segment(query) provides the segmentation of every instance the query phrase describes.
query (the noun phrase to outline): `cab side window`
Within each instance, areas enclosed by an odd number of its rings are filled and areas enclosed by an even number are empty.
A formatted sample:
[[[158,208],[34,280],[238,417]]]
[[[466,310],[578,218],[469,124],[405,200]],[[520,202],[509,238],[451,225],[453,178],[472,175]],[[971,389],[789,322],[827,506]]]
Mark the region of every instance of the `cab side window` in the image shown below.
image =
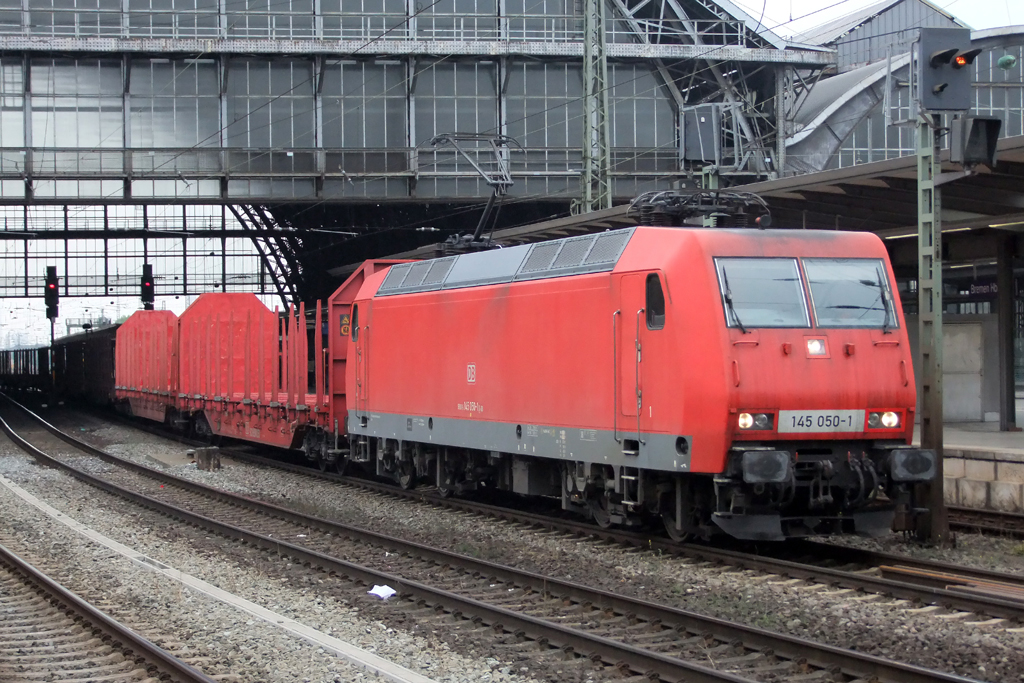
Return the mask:
[[[664,328],[666,315],[666,309],[664,293],[661,285],[659,275],[655,273],[650,273],[646,279],[646,320],[648,329],[655,330]]]
[[[354,305],[352,310],[351,323],[351,337],[353,341],[357,341],[359,334],[359,329],[358,314],[359,310],[358,305]]]

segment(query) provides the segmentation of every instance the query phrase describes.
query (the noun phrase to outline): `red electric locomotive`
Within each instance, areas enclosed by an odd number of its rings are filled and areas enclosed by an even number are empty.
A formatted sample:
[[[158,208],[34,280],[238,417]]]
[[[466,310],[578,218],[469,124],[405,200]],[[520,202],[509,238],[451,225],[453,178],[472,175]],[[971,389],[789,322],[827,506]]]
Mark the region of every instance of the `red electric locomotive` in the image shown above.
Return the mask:
[[[561,499],[563,508],[592,516],[600,525],[632,525],[659,516],[672,537],[707,536],[718,529],[742,539],[776,539],[822,533],[880,534],[890,529],[897,507],[911,508],[911,485],[934,476],[934,453],[911,448],[915,406],[915,386],[906,329],[886,251],[875,234],[832,231],[639,227],[535,244],[398,265],[368,278],[354,301],[346,378],[350,458],[409,484],[419,478],[433,479],[444,493],[495,488]]]
[[[495,489],[560,499],[563,508],[591,517],[602,525],[636,525],[660,518],[673,538],[707,537],[719,531],[743,539],[776,539],[813,534],[886,533],[901,508],[911,522],[913,485],[934,477],[935,453],[911,447],[916,391],[905,323],[885,248],[873,234],[831,231],[704,227],[640,227],[417,262],[367,262],[321,308],[318,304],[311,329],[301,309],[278,319],[251,295],[205,294],[180,318],[140,311],[118,332],[117,390],[137,414],[225,436],[302,449],[323,468],[357,463],[406,487],[432,481],[444,495]],[[663,194],[638,204],[643,224],[663,225],[695,216],[712,223],[749,220],[764,204],[754,196]]]

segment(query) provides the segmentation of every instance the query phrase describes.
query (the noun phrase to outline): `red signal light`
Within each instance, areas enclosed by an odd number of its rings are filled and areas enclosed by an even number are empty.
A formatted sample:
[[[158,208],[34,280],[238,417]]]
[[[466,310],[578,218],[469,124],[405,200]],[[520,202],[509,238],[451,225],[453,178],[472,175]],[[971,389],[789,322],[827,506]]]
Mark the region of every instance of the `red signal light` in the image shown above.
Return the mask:
[[[963,51],[955,56],[950,65],[955,69],[960,69],[973,63],[976,57],[980,54],[981,50],[980,48],[975,48],[975,49]]]

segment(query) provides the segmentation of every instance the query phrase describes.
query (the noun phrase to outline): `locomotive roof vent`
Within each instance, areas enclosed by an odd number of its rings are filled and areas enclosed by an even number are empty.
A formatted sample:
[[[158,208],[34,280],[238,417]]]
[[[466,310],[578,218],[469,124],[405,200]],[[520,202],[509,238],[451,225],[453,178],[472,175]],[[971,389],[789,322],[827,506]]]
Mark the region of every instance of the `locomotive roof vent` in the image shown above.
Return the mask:
[[[488,251],[470,253],[424,261],[393,265],[378,290],[377,295],[382,296],[460,288],[610,271],[614,268],[634,232],[634,227],[618,230]]]
[[[426,291],[430,289],[437,289],[449,273],[457,257],[453,256],[439,259],[403,264],[399,267],[392,267],[378,291],[380,294],[413,291]]]
[[[770,226],[770,212],[764,200],[754,193],[729,191],[700,191],[687,193],[676,191],[651,191],[643,194],[634,199],[629,208],[629,215],[644,225],[671,227],[753,227],[764,228]]]

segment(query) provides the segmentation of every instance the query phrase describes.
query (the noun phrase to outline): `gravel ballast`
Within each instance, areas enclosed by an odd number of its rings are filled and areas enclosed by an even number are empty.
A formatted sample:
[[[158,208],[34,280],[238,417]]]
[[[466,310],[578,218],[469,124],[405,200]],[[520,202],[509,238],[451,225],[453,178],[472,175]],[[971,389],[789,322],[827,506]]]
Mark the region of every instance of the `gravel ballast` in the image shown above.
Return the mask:
[[[226,675],[229,681],[342,681],[381,680],[376,676],[247,614],[184,587],[90,541],[28,505],[5,487],[0,485],[0,514],[3,542],[70,589],[158,643],[213,675]],[[144,554],[286,616],[290,617],[443,683],[482,681],[530,683],[531,679],[511,672],[512,662],[461,657],[437,637],[433,639],[401,632],[378,620],[362,616],[359,609],[319,590],[309,571],[265,555],[265,566],[241,566],[218,554],[214,543],[204,548],[185,538],[174,540],[174,530],[157,528],[162,518],[126,505],[99,509],[95,503],[108,497],[57,471],[38,466],[4,439],[0,449],[0,473],[72,518]],[[274,576],[277,564],[297,571],[295,583]],[[217,545],[230,543],[216,538]]]
[[[171,473],[263,500],[468,555],[658,601],[683,608],[915,664],[989,681],[1024,681],[1024,636],[1004,630],[1006,625],[981,627],[966,624],[971,619],[949,620],[905,612],[906,607],[881,598],[853,599],[851,595],[830,596],[828,590],[804,590],[766,576],[692,565],[678,559],[602,545],[591,541],[529,530],[509,524],[397,500],[296,475],[225,461],[224,470],[203,473],[192,466],[166,467]],[[112,452],[154,465],[162,454],[180,456],[186,447],[174,442],[76,415],[77,424],[86,428],[77,434]],[[962,534],[956,550],[939,552],[942,559],[1011,571],[1024,568],[1024,560],[1012,552],[1019,543]],[[892,538],[879,544],[887,550],[925,555],[936,553]],[[459,649],[459,643],[448,642],[452,649]]]

